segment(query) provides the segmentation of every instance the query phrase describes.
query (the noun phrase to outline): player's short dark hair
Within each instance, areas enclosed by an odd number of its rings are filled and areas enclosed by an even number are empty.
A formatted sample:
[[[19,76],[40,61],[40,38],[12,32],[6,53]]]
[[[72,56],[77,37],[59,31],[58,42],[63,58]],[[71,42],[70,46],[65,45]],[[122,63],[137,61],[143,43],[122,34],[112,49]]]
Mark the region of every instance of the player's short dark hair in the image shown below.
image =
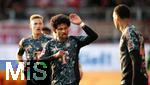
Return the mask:
[[[124,4],[121,4],[117,6],[114,8],[114,11],[121,19],[130,18],[131,14],[130,15],[130,10],[128,6]]]
[[[51,34],[51,29],[47,27],[43,27],[42,30],[43,34]]]
[[[70,21],[68,16],[63,14],[58,14],[54,16],[50,19],[50,25],[51,25],[53,29],[57,29],[58,25],[62,24],[66,24],[69,28],[70,24]]]
[[[46,27],[44,27],[43,26],[42,31],[51,31],[50,28]]]

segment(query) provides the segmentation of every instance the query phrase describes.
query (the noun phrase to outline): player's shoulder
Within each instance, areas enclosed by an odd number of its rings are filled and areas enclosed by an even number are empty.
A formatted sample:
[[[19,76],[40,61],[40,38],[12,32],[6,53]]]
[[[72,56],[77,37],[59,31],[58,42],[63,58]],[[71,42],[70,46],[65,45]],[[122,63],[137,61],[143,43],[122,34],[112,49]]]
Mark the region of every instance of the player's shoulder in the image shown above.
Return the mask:
[[[32,36],[26,36],[28,37],[24,37],[20,40],[19,45],[21,45],[26,42],[27,42],[32,39]]]
[[[122,35],[128,37],[134,36],[136,31],[136,29],[134,25],[133,25],[126,27],[125,30],[124,30]]]
[[[132,33],[136,31],[135,29],[136,29],[134,25],[126,27],[126,30],[125,28],[124,33],[128,33],[126,34],[131,33]]]
[[[42,35],[41,38],[42,41],[48,41],[52,39],[52,38],[45,35]]]
[[[56,43],[57,42],[56,39],[52,38],[50,38],[50,40],[46,43],[53,44],[51,43]]]
[[[51,44],[55,42],[57,42],[52,38],[46,38],[49,40],[45,43],[47,44]]]

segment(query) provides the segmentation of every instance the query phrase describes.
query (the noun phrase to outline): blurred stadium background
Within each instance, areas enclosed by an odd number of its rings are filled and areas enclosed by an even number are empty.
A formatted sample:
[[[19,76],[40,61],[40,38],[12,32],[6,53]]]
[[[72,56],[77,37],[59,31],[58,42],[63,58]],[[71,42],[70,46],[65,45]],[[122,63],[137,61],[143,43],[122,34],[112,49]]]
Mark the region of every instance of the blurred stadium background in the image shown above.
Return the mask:
[[[5,65],[7,60],[8,61],[15,60],[16,54],[18,47],[18,43],[22,37],[29,36],[27,35],[31,34],[29,27],[29,16],[35,13],[41,14],[45,19],[45,26],[49,27],[48,23],[51,16],[60,13],[68,14],[73,12],[78,14],[86,23],[88,25],[99,34],[99,38],[92,44],[83,48],[80,52],[80,62],[82,66],[83,73],[83,77],[81,81],[80,85],[119,85],[120,83],[121,75],[120,71],[119,50],[118,46],[120,35],[120,34],[115,28],[113,24],[112,17],[112,11],[113,7],[120,3],[122,3],[126,4],[132,8],[131,10],[132,14],[132,20],[135,25],[139,31],[140,30],[143,34],[145,39],[146,62],[146,64],[149,56],[150,58],[150,35],[149,37],[150,31],[150,0],[0,0],[0,85],[25,85],[25,81],[21,81],[19,77],[17,81],[13,80],[6,80],[6,75],[5,71],[6,67]],[[73,35],[84,35],[84,32],[76,26],[72,24],[71,27],[70,34]],[[17,62],[13,62],[13,66],[15,67],[16,63]]]

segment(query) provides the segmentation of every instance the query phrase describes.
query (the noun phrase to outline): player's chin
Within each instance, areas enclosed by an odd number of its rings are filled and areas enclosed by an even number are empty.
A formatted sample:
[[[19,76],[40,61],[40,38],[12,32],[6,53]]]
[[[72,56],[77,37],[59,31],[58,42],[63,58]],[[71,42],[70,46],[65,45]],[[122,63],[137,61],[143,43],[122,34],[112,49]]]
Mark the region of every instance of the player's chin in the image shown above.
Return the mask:
[[[65,39],[64,40],[68,38],[68,36],[63,36],[65,35],[61,36],[61,39]]]
[[[64,35],[61,37],[65,38],[68,38],[68,35]]]

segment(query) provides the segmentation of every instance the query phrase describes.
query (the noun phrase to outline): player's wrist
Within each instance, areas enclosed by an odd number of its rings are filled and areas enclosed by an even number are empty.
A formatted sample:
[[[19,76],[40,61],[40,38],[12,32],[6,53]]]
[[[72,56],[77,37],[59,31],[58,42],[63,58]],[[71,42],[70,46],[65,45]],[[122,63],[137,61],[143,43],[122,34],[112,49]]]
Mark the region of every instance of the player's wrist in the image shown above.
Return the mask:
[[[54,54],[53,56],[54,58],[58,58],[58,55]]]
[[[82,22],[78,25],[81,27],[85,26],[85,24],[86,23]]]
[[[61,56],[62,55],[54,54],[53,57],[56,58],[60,58]]]

